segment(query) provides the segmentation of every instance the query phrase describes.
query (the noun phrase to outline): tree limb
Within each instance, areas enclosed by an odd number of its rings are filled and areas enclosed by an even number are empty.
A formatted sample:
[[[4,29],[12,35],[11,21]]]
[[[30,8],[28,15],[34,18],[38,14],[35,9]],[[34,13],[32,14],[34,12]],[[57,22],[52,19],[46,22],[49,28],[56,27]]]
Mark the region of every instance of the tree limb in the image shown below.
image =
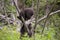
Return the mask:
[[[43,20],[47,18],[46,14],[45,16],[44,16],[39,19],[38,18],[37,24],[38,24]],[[26,24],[30,23],[35,22],[35,18],[34,18],[29,19],[31,20],[25,21]],[[57,13],[60,12],[60,10],[56,10],[58,11],[52,12],[50,13],[48,17]]]
[[[25,24],[25,20],[22,16],[23,25],[27,28],[27,32],[29,33],[28,25],[30,24]],[[20,12],[17,5],[16,4],[14,0],[13,0],[14,6],[15,6],[18,13],[20,13]],[[22,10],[24,11],[24,2],[26,1],[23,1],[23,6]],[[23,13],[24,13],[24,12],[23,11]]]
[[[60,12],[60,10],[56,10],[58,11],[52,12],[50,13],[48,17],[57,13]],[[47,18],[46,14],[45,16],[39,19],[37,23],[37,24],[41,21]]]

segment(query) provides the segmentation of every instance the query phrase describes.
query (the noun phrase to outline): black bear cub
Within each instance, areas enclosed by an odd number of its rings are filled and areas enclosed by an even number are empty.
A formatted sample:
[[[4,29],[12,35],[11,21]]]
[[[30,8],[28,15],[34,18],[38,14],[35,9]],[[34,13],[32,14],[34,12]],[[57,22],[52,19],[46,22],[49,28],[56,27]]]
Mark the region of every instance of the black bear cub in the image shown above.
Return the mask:
[[[18,20],[19,18],[22,22],[23,24],[22,17],[23,17],[25,21],[29,20],[33,15],[34,13],[33,9],[29,8],[25,8],[24,10],[21,10],[20,14],[19,12]],[[21,35],[23,36],[23,33],[24,35],[26,31],[27,33],[27,29],[24,25],[24,23],[20,30]],[[29,30],[29,33],[28,34],[30,38],[32,35],[32,30],[31,32],[32,26],[31,28],[31,24],[31,23],[27,25],[29,26],[27,26]]]

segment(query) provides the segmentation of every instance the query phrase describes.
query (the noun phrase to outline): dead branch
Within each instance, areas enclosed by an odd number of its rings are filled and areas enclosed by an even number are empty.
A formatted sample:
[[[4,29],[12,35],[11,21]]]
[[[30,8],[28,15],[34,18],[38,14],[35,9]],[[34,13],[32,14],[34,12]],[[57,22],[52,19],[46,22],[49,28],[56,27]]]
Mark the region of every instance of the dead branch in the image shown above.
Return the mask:
[[[55,14],[59,12],[60,12],[60,10],[56,10],[58,11],[52,12],[50,13],[48,17],[50,17],[50,16]],[[46,14],[45,16],[39,19],[37,23],[37,24],[43,20],[47,18]]]
[[[9,24],[13,23],[12,24],[14,23],[14,19],[8,17],[4,15],[0,14],[0,21],[4,23],[3,20],[7,22],[9,22]]]

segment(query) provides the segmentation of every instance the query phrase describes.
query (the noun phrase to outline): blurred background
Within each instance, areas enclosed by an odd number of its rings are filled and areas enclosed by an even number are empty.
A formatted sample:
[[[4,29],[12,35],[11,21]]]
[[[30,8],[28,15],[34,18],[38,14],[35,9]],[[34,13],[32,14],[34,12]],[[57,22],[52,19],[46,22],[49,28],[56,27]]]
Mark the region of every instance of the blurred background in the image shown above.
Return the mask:
[[[23,2],[24,1],[24,5],[26,8],[33,8],[34,9],[35,15],[36,16],[38,22],[40,23],[36,24],[37,25],[35,29],[35,36],[30,38],[28,37],[27,33],[24,35],[24,37],[22,37],[22,40],[60,40],[60,11],[59,11],[60,10],[60,0],[15,0],[16,5],[21,9],[22,6],[23,6],[22,4]],[[17,17],[19,15],[18,13],[17,10],[14,4],[13,0],[0,0],[0,40],[20,40],[20,28],[21,28],[21,21]],[[43,18],[44,16],[47,15],[47,17],[44,20],[38,21],[39,19]],[[32,27],[35,23],[32,23]],[[51,16],[50,15],[51,13],[54,13],[54,14],[52,14]],[[55,12],[57,12],[55,13]],[[58,12],[59,11],[59,12]],[[36,15],[37,15],[37,16]]]

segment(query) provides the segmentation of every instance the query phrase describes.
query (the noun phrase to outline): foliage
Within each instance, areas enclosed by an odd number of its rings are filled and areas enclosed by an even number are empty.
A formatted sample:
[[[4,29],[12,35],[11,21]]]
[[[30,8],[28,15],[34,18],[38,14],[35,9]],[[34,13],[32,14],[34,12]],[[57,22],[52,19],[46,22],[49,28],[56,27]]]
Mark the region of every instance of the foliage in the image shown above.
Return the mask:
[[[19,40],[19,33],[17,31],[11,30],[13,29],[6,27],[8,26],[3,26],[5,27],[1,30],[0,31],[1,36],[0,34],[0,40]]]
[[[49,17],[49,20],[48,19],[49,23],[47,24],[48,26],[46,26],[42,34],[42,30],[44,26],[44,21],[43,22],[41,22],[41,25],[39,24],[37,26],[36,30],[35,29],[36,33],[35,33],[35,38],[36,40],[60,40],[60,14],[55,14],[55,15],[53,15],[51,17]],[[2,29],[0,29],[0,40],[20,40],[20,32],[17,32],[16,28],[18,27],[16,25],[13,26],[13,25],[3,25]],[[45,6],[46,6],[46,0],[42,0],[40,1],[40,8],[39,8],[39,13],[38,13],[39,18],[45,14]],[[4,0],[5,3],[5,9],[8,13],[10,10],[11,12],[16,12],[16,8],[10,4],[11,1],[10,0]],[[22,37],[22,40],[34,40],[34,37],[31,37],[31,38],[28,37],[27,34],[24,35],[24,37]],[[25,3],[26,6],[31,7],[32,6],[32,0],[26,0]],[[54,0],[49,0],[49,3],[53,3],[54,2]],[[34,0],[34,3],[35,3],[34,7],[36,8],[36,2],[37,0]],[[0,27],[3,24],[0,22]],[[60,0],[57,0],[58,2],[60,2]],[[58,7],[55,5],[55,8]],[[14,13],[16,15],[16,13]],[[43,25],[41,26],[41,25]]]
[[[6,26],[5,25],[1,31],[0,29],[0,40],[19,40],[20,39],[20,35],[18,31],[17,33],[17,31],[12,29],[13,28],[9,28]],[[57,40],[54,38],[55,34],[55,28],[50,28],[50,27],[54,27],[53,24],[51,24],[47,30],[46,28],[43,34],[39,33],[35,33],[35,38],[37,40]],[[29,38],[25,33],[25,36],[21,38],[23,39],[21,40],[33,40],[34,38],[34,37]],[[12,27],[14,27],[13,25]]]

